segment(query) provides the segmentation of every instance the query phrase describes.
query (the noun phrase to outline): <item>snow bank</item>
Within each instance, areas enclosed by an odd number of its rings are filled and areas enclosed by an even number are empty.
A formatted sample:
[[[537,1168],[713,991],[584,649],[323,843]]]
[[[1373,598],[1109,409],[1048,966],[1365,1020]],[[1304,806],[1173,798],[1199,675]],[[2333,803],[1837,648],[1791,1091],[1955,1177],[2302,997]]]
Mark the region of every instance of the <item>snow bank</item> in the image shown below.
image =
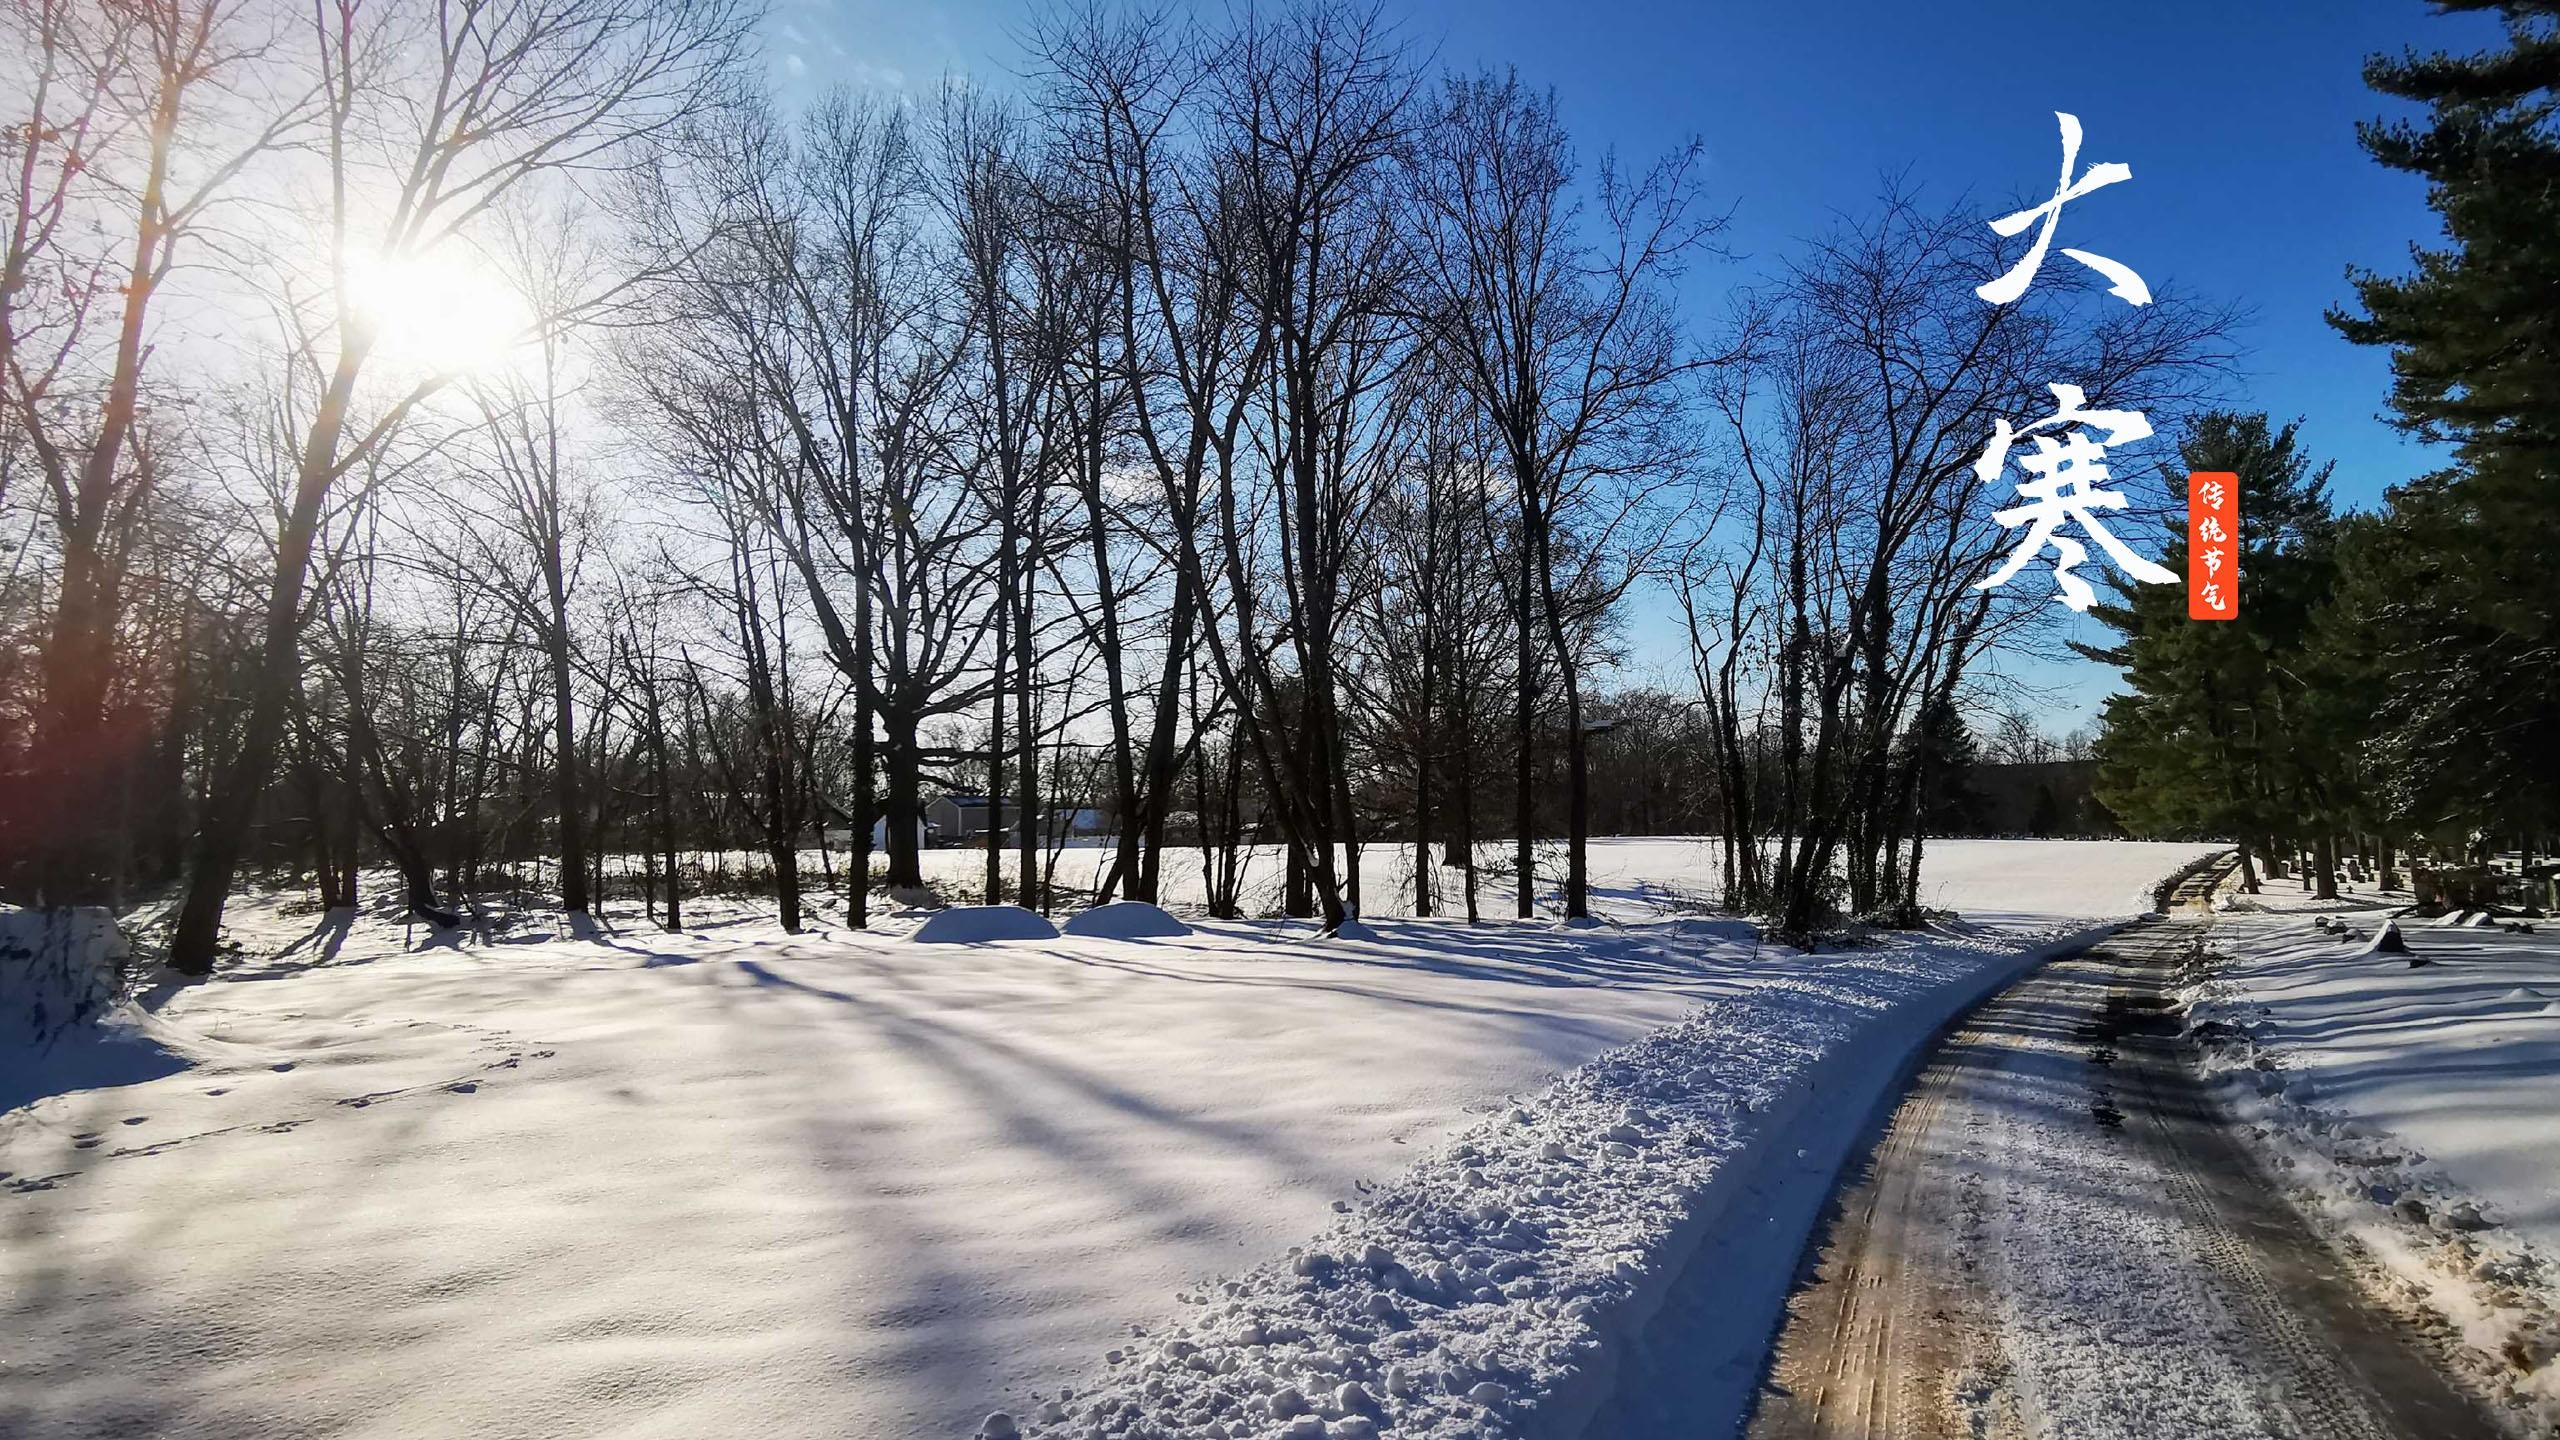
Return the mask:
[[[113,1001],[130,951],[112,916],[98,908],[46,911],[0,908],[0,1045],[50,1046],[76,1027],[95,1020]]]
[[[103,910],[44,912],[0,909],[0,1133],[4,1133],[9,1113],[53,1095],[142,1082],[183,1070],[187,1058],[164,1047],[152,1032],[149,1017],[117,999],[130,956],[126,939]],[[5,1165],[0,1167],[0,1184],[9,1180]]]
[[[977,943],[994,941],[1058,939],[1059,931],[1048,919],[1024,907],[1010,905],[958,906],[931,914],[908,937],[914,943]]]
[[[1190,1313],[1143,1342],[1112,1351],[1100,1384],[1030,1399],[991,1418],[982,1435],[1187,1437],[1576,1437],[1610,1401],[1617,1370],[1635,1348],[1672,1349],[1708,1426],[1743,1412],[1803,1241],[1835,1176],[1927,1043],[1952,1018],[2047,955],[2096,938],[2094,932],[2044,944],[1907,943],[1789,966],[1747,995],[1717,1000],[1675,1025],[1599,1057],[1472,1129],[1283,1259],[1186,1292]],[[1707,1286],[1716,1296],[1711,1334],[1684,1315],[1672,1336],[1648,1334],[1675,1286]]]
[[[1141,901],[1118,901],[1089,909],[1070,918],[1062,928],[1066,935],[1086,938],[1133,939],[1181,937],[1193,933],[1190,927],[1157,905]]]
[[[2474,1380],[2545,1427],[2560,1426],[2560,1104],[2560,1019],[2549,1007],[2560,994],[2560,937],[2420,926],[2400,932],[2410,955],[2373,954],[2351,931],[2381,924],[2385,898],[2354,891],[2322,908],[2351,922],[2325,931],[2303,915],[2222,916],[2213,930],[2219,963],[2186,992],[2192,1021],[2225,1101],[2265,1148],[2307,1215],[2369,1264],[2368,1280],[2397,1303],[2416,1296],[2452,1325]]]

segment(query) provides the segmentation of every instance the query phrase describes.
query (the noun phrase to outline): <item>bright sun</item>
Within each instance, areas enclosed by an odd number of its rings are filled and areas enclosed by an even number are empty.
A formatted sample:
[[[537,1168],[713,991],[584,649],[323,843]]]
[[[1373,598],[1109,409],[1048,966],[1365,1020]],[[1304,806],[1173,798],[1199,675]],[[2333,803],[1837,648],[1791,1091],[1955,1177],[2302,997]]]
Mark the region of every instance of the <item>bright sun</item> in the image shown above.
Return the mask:
[[[353,302],[381,331],[376,354],[395,365],[451,375],[489,374],[509,368],[519,357],[533,315],[520,294],[494,271],[463,256],[434,255],[396,259],[374,259],[352,266],[349,279]]]

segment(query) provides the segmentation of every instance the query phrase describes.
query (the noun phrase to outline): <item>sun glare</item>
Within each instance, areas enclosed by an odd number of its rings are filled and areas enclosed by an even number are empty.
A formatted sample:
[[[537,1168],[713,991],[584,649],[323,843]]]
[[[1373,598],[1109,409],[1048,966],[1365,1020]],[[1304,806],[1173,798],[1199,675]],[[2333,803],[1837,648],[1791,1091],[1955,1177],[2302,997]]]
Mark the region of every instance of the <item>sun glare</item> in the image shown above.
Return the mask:
[[[533,316],[521,296],[495,271],[461,256],[428,256],[396,259],[375,259],[352,268],[349,279],[354,304],[381,330],[376,353],[388,362],[431,372],[459,375],[494,373],[517,361]]]

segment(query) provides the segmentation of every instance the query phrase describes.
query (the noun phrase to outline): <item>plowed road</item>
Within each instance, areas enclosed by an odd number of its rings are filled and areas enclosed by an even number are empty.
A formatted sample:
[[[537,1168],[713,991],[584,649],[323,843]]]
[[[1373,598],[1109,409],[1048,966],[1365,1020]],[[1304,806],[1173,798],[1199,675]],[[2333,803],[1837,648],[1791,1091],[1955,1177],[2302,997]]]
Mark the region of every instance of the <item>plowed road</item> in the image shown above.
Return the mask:
[[[1864,1175],[1851,1180],[1810,1274],[1791,1302],[1776,1361],[1748,1431],[1754,1440],[2025,1440],[2029,1437],[2267,1436],[2275,1440],[2464,1440],[2497,1434],[2400,1323],[2370,1305],[2222,1125],[2177,1052],[2177,1020],[2162,1012],[2161,989],[2200,940],[2204,922],[2192,916],[2146,922],[2081,955],[2043,968],[1982,1009],[1940,1046],[1889,1123]]]

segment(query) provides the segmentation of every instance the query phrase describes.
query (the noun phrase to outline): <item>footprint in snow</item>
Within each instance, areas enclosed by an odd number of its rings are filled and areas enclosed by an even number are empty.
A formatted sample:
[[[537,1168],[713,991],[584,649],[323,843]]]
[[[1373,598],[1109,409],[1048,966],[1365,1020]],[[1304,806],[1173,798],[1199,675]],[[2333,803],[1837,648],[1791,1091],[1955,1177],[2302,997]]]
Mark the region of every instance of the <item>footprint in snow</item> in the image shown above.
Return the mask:
[[[289,1072],[295,1068],[295,1062],[287,1061],[274,1063],[268,1068],[277,1073]]]
[[[74,1135],[72,1142],[73,1148],[85,1150],[94,1148],[101,1143],[102,1137],[98,1134],[91,1131]]]
[[[461,1081],[446,1085],[446,1090],[452,1093],[463,1094],[469,1094],[476,1093],[478,1087],[476,1083],[467,1081]]]

